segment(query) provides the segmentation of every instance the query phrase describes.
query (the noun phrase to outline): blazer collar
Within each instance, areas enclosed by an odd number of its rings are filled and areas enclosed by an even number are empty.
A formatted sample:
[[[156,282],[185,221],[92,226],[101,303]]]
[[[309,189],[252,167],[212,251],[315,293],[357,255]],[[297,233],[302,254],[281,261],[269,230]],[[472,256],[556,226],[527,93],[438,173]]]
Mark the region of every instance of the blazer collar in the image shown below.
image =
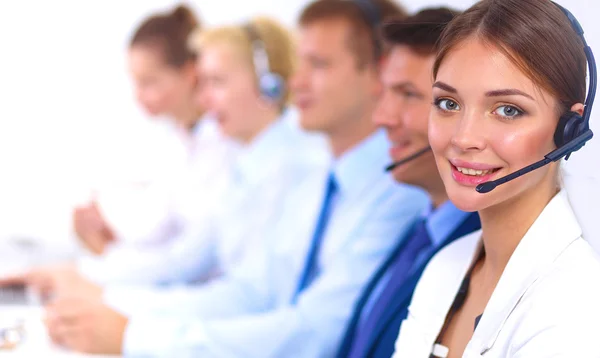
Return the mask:
[[[552,199],[522,239],[510,259],[485,309],[482,317],[467,348],[482,354],[492,347],[506,321],[515,307],[527,291],[541,275],[546,272],[558,256],[574,241],[582,236],[582,231],[572,211],[565,191],[563,190]]]

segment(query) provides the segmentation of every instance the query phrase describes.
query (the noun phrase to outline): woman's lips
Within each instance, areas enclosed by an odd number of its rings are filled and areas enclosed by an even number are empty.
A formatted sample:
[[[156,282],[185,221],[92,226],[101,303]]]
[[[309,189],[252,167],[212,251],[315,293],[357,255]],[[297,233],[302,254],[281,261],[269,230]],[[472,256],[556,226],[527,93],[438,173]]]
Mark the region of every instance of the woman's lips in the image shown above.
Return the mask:
[[[457,161],[451,161],[450,163],[453,179],[460,184],[468,186],[476,186],[480,184],[491,180],[501,168],[499,167],[495,167],[483,164],[474,163],[460,162],[461,165],[456,165]]]

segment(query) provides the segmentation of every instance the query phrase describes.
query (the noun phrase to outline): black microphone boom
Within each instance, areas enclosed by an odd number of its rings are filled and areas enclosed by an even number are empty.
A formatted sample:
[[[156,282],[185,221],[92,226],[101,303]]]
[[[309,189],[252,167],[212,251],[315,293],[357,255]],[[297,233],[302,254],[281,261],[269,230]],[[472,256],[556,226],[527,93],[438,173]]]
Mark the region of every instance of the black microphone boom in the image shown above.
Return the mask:
[[[393,163],[386,167],[385,170],[387,172],[394,170],[397,167],[405,164],[417,158],[430,151],[432,147],[428,146],[411,155],[399,161]]]
[[[487,193],[491,191],[500,185],[517,178],[552,162],[552,160],[546,157],[545,158],[521,169],[496,180],[486,182],[479,184],[476,188],[477,192],[482,193]]]
[[[573,152],[578,150],[585,145],[585,143],[593,137],[593,132],[589,129],[569,142],[549,153],[541,160],[525,167],[517,171],[498,179],[480,184],[476,187],[477,192],[482,193],[488,193],[500,185],[524,175],[532,171],[542,167],[552,162],[556,162],[565,156]]]

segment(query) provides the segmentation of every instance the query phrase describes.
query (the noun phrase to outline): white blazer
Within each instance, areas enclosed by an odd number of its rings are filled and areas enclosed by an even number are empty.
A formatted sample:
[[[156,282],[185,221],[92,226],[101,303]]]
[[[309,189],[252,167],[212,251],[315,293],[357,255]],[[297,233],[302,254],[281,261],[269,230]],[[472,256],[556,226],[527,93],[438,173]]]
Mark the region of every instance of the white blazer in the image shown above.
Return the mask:
[[[524,358],[563,357],[600,357],[600,261],[588,243],[582,239],[581,229],[572,211],[564,189],[552,199],[525,235],[512,255],[501,277],[465,350],[463,357],[515,357]],[[396,344],[394,358],[428,358],[458,289],[480,246],[481,230],[454,242],[433,258],[423,275],[414,294],[407,319],[403,322]]]

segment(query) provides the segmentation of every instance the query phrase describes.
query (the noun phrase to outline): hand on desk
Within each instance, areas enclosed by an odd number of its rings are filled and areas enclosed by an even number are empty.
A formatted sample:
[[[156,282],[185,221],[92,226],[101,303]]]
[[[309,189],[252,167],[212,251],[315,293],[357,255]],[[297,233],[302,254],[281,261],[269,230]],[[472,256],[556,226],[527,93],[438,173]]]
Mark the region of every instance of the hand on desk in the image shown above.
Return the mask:
[[[0,286],[19,284],[25,284],[31,287],[44,298],[52,296],[73,296],[82,297],[90,299],[99,299],[102,295],[102,288],[81,276],[74,265],[70,264],[62,264],[58,265],[44,266],[30,270],[24,274],[0,279]]]
[[[83,207],[76,208],[73,214],[73,220],[75,232],[84,245],[91,251],[96,254],[102,254],[110,243],[115,242],[115,236],[112,230],[102,216],[96,203],[93,202]]]
[[[79,352],[101,354],[121,354],[124,333],[128,322],[127,318],[106,306],[99,301],[76,297],[70,298],[60,298],[46,306],[46,325],[51,339],[56,343],[68,349]]]

